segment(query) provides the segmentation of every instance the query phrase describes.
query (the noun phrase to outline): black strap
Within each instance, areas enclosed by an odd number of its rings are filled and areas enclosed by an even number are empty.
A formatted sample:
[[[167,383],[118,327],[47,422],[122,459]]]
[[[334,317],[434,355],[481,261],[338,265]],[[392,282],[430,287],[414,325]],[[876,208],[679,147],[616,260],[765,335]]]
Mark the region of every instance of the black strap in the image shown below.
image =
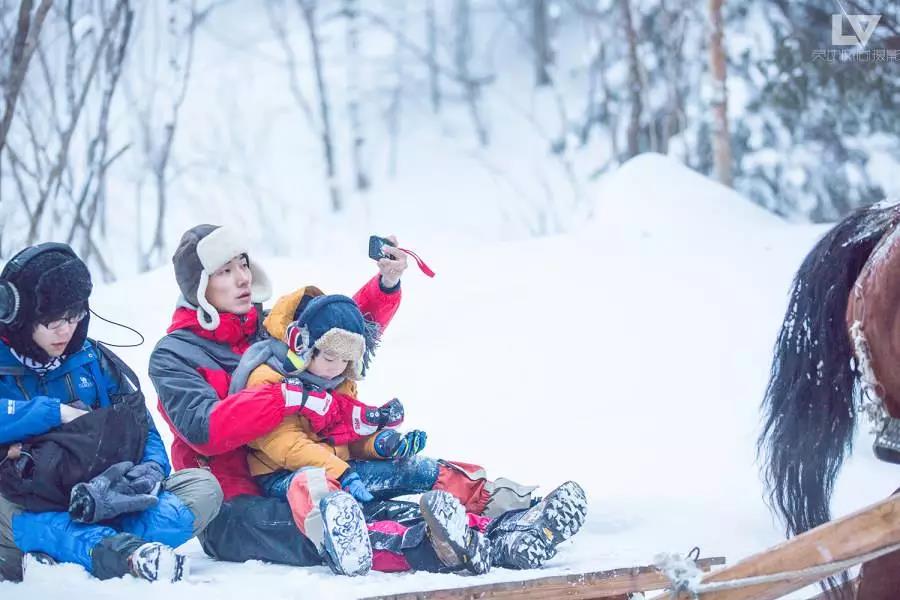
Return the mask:
[[[128,365],[103,343],[95,340],[90,340],[95,346],[100,354],[114,366],[120,375],[124,375],[134,387],[137,392],[141,391],[140,381],[136,374]]]

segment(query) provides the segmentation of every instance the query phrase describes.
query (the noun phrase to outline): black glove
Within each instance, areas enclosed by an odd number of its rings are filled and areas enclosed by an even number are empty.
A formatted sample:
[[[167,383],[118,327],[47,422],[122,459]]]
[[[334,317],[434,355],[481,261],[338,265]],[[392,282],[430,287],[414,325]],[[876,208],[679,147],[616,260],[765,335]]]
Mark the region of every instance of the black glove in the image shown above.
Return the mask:
[[[383,428],[386,427],[397,427],[403,422],[405,415],[404,407],[398,399],[395,398],[378,408],[378,425]]]
[[[130,470],[125,473],[125,478],[128,482],[131,488],[133,494],[151,494],[158,495],[165,477],[162,466],[153,461],[148,461],[134,466]]]
[[[130,462],[121,462],[113,465],[86,483],[75,484],[70,494],[69,513],[73,520],[85,523],[95,523],[111,519],[121,514],[142,511],[157,504],[158,500],[157,496],[152,494],[135,494],[130,483],[125,476],[135,465]]]
[[[424,431],[418,430],[414,430],[402,435],[394,429],[388,429],[377,434],[374,443],[375,452],[380,456],[384,458],[401,458],[410,457],[420,452],[424,449],[427,439],[427,435]]]

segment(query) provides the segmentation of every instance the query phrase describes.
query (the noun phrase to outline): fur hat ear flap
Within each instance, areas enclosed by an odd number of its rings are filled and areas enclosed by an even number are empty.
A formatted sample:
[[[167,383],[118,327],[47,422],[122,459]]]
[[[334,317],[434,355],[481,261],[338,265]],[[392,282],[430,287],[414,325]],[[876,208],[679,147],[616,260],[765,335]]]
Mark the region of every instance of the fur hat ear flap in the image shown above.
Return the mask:
[[[213,331],[218,328],[220,321],[220,316],[217,310],[206,298],[206,292],[209,279],[209,275],[205,269],[201,273],[197,291],[197,298],[198,304],[197,313],[198,321],[202,328],[209,331]]]
[[[251,292],[251,301],[254,303],[262,303],[270,299],[272,295],[272,288],[271,283],[267,274],[257,262],[252,261],[248,258],[249,267],[252,275]]]

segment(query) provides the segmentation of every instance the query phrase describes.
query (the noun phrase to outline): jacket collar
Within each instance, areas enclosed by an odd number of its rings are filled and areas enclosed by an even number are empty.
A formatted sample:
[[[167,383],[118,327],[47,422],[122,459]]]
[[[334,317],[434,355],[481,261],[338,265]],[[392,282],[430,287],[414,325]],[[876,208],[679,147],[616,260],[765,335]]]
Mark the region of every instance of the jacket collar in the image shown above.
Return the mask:
[[[231,313],[220,313],[220,324],[216,329],[211,331],[203,328],[199,323],[196,309],[184,306],[180,306],[175,309],[167,334],[179,330],[187,330],[204,339],[231,346],[238,353],[243,353],[256,337],[258,325],[258,309],[255,305],[246,315],[238,315]]]
[[[48,381],[70,372],[76,368],[97,359],[98,353],[89,340],[86,340],[79,351],[66,357],[60,366],[44,375]],[[38,373],[27,368],[13,355],[10,347],[4,340],[0,340],[0,375],[7,375],[20,376],[31,375],[38,376]]]

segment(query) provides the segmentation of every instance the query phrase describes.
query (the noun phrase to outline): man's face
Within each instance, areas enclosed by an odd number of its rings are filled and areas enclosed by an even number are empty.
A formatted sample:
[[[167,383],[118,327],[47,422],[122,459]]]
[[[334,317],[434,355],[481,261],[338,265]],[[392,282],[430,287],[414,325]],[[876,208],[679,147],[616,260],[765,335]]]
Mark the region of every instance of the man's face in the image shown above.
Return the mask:
[[[74,335],[79,323],[88,313],[82,309],[74,313],[64,315],[58,319],[37,324],[34,328],[32,338],[36,345],[45,351],[50,357],[57,357],[62,355]]]
[[[243,315],[249,312],[252,307],[251,293],[252,275],[246,258],[240,256],[234,258],[217,270],[210,276],[206,292],[206,300],[220,312]]]

